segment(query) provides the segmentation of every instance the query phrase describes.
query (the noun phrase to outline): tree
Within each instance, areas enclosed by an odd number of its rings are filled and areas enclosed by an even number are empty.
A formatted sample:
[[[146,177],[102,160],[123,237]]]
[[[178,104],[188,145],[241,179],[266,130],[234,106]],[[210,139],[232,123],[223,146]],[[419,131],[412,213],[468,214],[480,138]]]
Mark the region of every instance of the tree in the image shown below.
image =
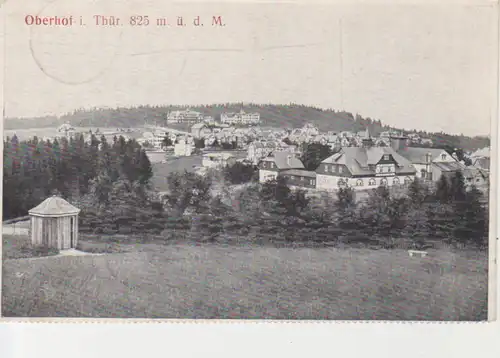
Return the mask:
[[[408,188],[407,195],[410,202],[413,206],[419,207],[425,201],[429,194],[428,189],[428,188],[424,183],[423,184],[419,178],[415,178],[409,185]]]
[[[205,147],[205,140],[204,138],[200,138],[198,139],[194,139],[194,142],[195,148],[200,149],[206,148]]]
[[[457,239],[464,243],[470,242],[479,245],[483,245],[487,243],[488,233],[488,213],[481,201],[483,195],[474,185],[466,194],[465,192],[463,201],[456,201],[454,207],[455,226],[454,235]]]
[[[451,186],[449,182],[447,177],[443,174],[439,179],[436,185],[436,189],[434,193],[435,198],[440,202],[443,203],[447,203],[451,200],[452,194],[451,190]]]
[[[152,177],[153,176],[153,172],[152,168],[151,163],[145,151],[146,150],[139,150],[139,159],[137,167],[138,175],[138,181],[142,184],[147,184]]]
[[[354,190],[349,187],[344,188],[340,188],[337,192],[337,201],[335,202],[336,216],[336,221],[339,227],[343,229],[353,229],[356,225],[357,204],[356,202]]]
[[[190,208],[196,213],[206,212],[208,209],[208,203],[210,196],[210,191],[211,183],[208,177],[204,177],[197,174],[185,171],[184,173],[172,172],[167,178],[169,193],[165,196],[170,207],[173,211],[174,216],[179,217],[183,215],[188,208]]]
[[[464,179],[463,173],[460,171],[456,171],[452,177],[451,176],[450,187],[450,196],[452,200],[457,201],[461,201],[465,200],[466,192],[465,184]]]
[[[406,198],[392,197],[389,189],[385,186],[379,186],[379,187],[371,191],[365,203],[361,208],[360,213],[364,228],[367,232],[380,237],[387,238],[398,231],[402,229],[404,223],[403,219],[407,211]]]
[[[173,145],[173,143],[169,136],[170,135],[166,135],[163,140],[162,143],[162,147],[168,147]]]
[[[302,162],[307,170],[315,170],[323,160],[334,154],[334,151],[328,145],[324,145],[319,143],[306,143],[303,147],[303,153],[300,158]]]
[[[198,240],[207,241],[214,241],[224,230],[224,222],[231,211],[231,208],[224,204],[219,196],[211,199],[209,203],[206,211],[194,216],[194,222],[192,226],[193,232]]]
[[[239,162],[234,163],[236,164],[226,166],[223,170],[224,172],[224,176],[227,181],[232,184],[239,184],[246,183],[252,180],[257,172],[257,168],[251,164],[246,164]]]

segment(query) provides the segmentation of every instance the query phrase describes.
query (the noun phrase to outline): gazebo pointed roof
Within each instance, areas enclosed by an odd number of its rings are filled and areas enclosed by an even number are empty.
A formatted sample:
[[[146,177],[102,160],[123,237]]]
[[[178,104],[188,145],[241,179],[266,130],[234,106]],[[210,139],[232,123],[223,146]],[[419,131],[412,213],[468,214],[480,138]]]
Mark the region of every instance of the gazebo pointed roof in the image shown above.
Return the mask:
[[[80,209],[72,205],[65,200],[55,195],[46,199],[41,203],[37,206],[29,210],[29,214],[36,216],[53,217],[57,217],[75,215],[79,213]]]

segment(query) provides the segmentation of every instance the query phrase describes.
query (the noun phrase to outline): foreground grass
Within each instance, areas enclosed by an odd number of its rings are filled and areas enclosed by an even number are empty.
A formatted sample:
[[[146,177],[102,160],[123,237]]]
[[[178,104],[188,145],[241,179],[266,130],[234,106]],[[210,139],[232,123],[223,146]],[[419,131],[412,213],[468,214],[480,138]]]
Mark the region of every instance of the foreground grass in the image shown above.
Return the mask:
[[[5,260],[3,268],[3,316],[74,317],[222,318],[285,319],[447,320],[485,320],[487,308],[487,254],[472,252],[433,251],[426,258],[410,258],[404,250],[375,250],[363,249],[242,247],[215,245],[198,246],[183,244],[157,246],[154,251],[133,252],[83,257],[54,257],[32,260]]]
[[[24,235],[2,235],[2,256],[3,260],[27,258],[38,257],[53,256],[58,254],[58,250],[54,249],[42,248],[36,248],[31,245],[31,241],[29,237]]]

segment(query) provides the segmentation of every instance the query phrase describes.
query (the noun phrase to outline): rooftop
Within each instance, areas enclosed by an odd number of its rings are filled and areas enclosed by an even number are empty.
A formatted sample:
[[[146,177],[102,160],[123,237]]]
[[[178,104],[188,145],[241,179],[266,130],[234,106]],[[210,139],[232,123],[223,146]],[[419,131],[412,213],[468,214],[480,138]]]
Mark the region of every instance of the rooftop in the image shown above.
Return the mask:
[[[444,149],[431,148],[413,147],[406,147],[406,148],[399,150],[398,153],[406,158],[415,164],[423,164],[427,163],[427,154],[431,154],[431,161],[436,158],[443,153]]]
[[[80,210],[63,199],[59,197],[54,195],[46,199],[36,207],[29,210],[29,215],[42,216],[52,216],[57,217],[62,216],[66,216],[78,214]]]
[[[383,155],[391,155],[398,165],[396,169],[396,173],[401,174],[408,174],[415,173],[415,169],[411,163],[405,158],[389,147],[343,147],[341,151],[325,159],[322,163],[335,164],[342,164],[346,166],[352,175],[370,175],[374,174],[374,170],[369,167],[376,164],[381,160]]]
[[[274,161],[277,167],[282,170],[287,169],[305,169],[303,164],[293,153],[285,151],[272,152],[269,157],[265,158],[265,159]]]

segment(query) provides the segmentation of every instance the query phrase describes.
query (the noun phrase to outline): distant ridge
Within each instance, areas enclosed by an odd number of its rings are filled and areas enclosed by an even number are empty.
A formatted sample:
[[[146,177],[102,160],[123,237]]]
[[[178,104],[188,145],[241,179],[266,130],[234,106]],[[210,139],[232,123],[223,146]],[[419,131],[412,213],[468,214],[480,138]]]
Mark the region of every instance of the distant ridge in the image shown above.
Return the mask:
[[[292,103],[286,105],[276,104],[230,103],[220,104],[188,106],[187,105],[143,106],[120,108],[109,108],[81,109],[59,116],[48,116],[33,118],[6,118],[4,125],[4,130],[55,127],[67,122],[76,127],[138,127],[146,124],[163,124],[168,113],[173,110],[191,109],[219,119],[222,112],[234,112],[242,110],[248,112],[257,111],[261,114],[262,126],[278,128],[295,128],[300,127],[309,122],[316,126],[322,131],[332,131],[336,132],[345,131],[363,131],[368,128],[371,135],[376,136],[386,130],[404,131],[406,133],[417,133],[423,137],[429,138],[440,146],[449,146],[458,147],[468,150],[476,150],[490,145],[490,139],[486,136],[469,137],[462,135],[454,135],[443,133],[432,133],[414,129],[397,128],[384,125],[378,120],[347,112],[320,108]]]

